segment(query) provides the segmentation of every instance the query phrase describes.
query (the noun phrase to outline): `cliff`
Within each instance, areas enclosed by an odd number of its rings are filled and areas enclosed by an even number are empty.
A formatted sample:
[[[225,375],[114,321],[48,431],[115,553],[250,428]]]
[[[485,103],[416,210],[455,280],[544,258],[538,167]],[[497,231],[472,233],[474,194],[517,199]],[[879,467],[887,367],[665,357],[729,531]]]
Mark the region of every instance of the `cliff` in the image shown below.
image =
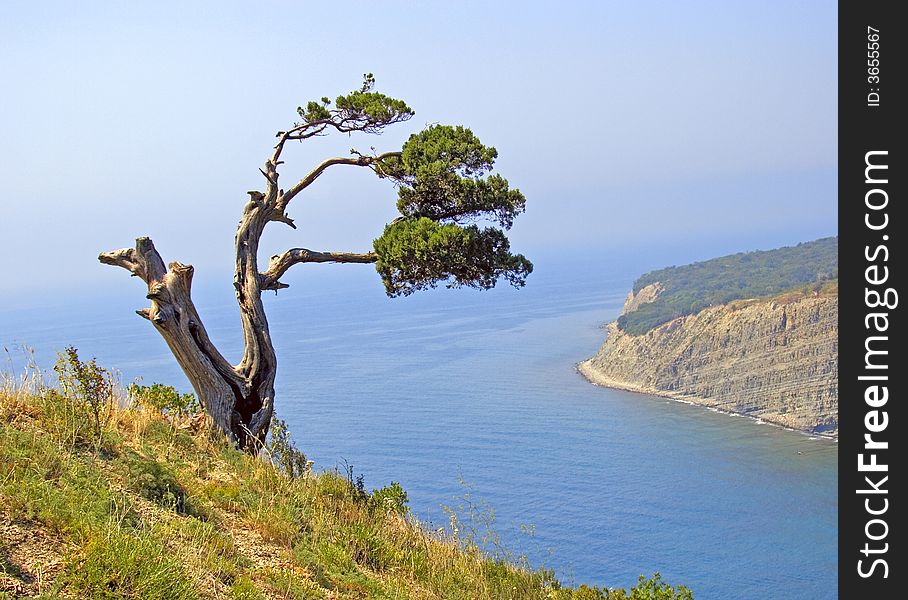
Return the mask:
[[[610,387],[659,395],[755,417],[786,427],[833,436],[837,434],[838,393],[837,370],[838,318],[837,285],[830,282],[818,290],[816,286],[759,300],[737,300],[673,319],[640,335],[631,335],[612,323],[607,326],[608,336],[597,355],[579,365],[580,372],[594,383]],[[629,314],[658,297],[662,287],[657,281],[629,295],[623,314]]]

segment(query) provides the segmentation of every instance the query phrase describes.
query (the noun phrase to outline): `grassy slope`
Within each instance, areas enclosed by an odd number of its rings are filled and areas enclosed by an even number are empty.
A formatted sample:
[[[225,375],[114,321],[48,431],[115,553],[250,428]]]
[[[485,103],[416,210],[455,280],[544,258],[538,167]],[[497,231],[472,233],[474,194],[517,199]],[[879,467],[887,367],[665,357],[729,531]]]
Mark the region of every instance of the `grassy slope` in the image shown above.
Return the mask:
[[[0,390],[0,598],[24,596],[95,598],[427,598],[464,599],[546,598],[664,600],[691,598],[685,590],[674,590],[656,578],[640,582],[631,592],[563,588],[549,572],[492,559],[450,531],[428,532],[404,514],[371,501],[336,472],[291,479],[268,462],[235,451],[209,434],[201,418],[172,420],[152,410],[114,409],[98,434],[81,405],[45,388],[28,394],[20,385]]]
[[[826,282],[836,279],[838,271],[837,238],[831,237],[779,249],[735,254],[688,265],[657,270],[641,276],[634,284],[634,294],[647,285],[659,282],[665,287],[654,302],[641,305],[637,310],[618,318],[618,327],[632,335],[639,335],[678,317],[696,313],[709,306],[723,304],[740,299],[769,297],[811,284],[821,286]]]

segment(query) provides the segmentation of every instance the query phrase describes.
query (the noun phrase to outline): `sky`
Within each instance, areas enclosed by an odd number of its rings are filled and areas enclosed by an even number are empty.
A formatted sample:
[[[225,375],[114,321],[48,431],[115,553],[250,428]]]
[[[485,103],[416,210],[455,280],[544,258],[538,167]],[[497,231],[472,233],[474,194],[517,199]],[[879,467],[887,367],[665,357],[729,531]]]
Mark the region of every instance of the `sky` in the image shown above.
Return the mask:
[[[498,170],[526,195],[529,205],[510,233],[513,248],[543,262],[658,245],[677,250],[696,246],[704,258],[724,252],[774,247],[836,234],[837,152],[836,3],[822,1],[426,2],[388,0],[384,2],[42,2],[7,0],[0,5],[0,182],[0,250],[5,258],[0,298],[122,286],[123,271],[98,264],[97,253],[132,245],[136,236],[151,235],[164,259],[194,264],[198,276],[223,276],[231,271],[233,235],[248,190],[264,187],[258,168],[270,153],[275,133],[294,122],[296,106],[326,95],[332,98],[359,87],[364,72],[374,72],[378,91],[406,100],[416,117],[377,136],[335,136],[295,145],[284,152],[283,181],[302,176],[321,159],[358,149],[394,150],[411,134],[432,123],[463,124],[499,151]],[[335,251],[365,251],[395,214],[395,189],[362,169],[336,168],[299,196],[289,210],[300,229],[273,224],[263,239],[263,257],[296,246]]]

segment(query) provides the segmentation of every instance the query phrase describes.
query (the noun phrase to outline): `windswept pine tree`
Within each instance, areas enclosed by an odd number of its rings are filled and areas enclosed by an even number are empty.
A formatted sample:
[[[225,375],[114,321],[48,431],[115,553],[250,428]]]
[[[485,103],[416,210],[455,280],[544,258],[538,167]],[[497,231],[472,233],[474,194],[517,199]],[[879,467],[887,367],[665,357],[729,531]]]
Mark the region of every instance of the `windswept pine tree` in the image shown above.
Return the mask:
[[[374,91],[374,76],[366,74],[361,88],[332,101],[327,96],[297,108],[299,120],[276,134],[277,142],[261,169],[265,190],[250,191],[236,232],[234,285],[242,321],[245,347],[240,362],[232,365],[212,343],[190,296],[193,267],[176,261],[166,265],[149,237],[138,237],[135,247],[100,254],[101,263],[123,267],[146,283],[151,306],[136,312],[150,321],[164,338],[215,425],[244,448],[254,451],[268,432],[274,408],[277,360],[261,296],[263,291],[289,287],[280,279],[292,266],[303,263],[374,263],[389,296],[395,297],[444,284],[450,287],[492,288],[502,277],[515,287],[523,286],[533,264],[522,255],[512,253],[505,232],[525,207],[525,197],[498,174],[490,175],[498,151],[483,144],[467,127],[433,125],[411,136],[400,150],[380,153],[352,150],[349,156],[327,158],[284,188],[279,182],[287,143],[332,134],[379,134],[387,127],[409,120],[415,113],[405,102]],[[342,166],[365,168],[397,187],[399,217],[387,225],[368,252],[328,251],[294,247],[272,257],[265,268],[259,266],[259,242],[268,225],[275,222],[296,228],[288,212],[292,200],[316,182],[327,169]]]

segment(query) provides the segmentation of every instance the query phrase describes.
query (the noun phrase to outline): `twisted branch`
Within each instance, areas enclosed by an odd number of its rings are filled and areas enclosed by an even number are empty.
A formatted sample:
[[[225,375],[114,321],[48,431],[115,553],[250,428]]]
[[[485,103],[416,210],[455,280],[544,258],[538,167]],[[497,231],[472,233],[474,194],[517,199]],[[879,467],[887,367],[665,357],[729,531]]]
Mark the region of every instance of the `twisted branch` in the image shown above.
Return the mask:
[[[324,160],[288,190],[280,195],[275,206],[276,211],[283,212],[289,203],[297,194],[310,185],[328,168],[335,165],[345,165],[370,167],[374,170],[386,159],[400,156],[402,152],[387,152],[377,155],[360,155],[349,157],[335,157]]]
[[[299,263],[375,263],[378,257],[374,252],[362,253],[338,252],[320,252],[302,248],[293,248],[281,254],[273,256],[270,260],[268,270],[260,275],[260,285],[262,290],[274,290],[283,289],[290,286],[279,281],[280,277],[292,266]]]

